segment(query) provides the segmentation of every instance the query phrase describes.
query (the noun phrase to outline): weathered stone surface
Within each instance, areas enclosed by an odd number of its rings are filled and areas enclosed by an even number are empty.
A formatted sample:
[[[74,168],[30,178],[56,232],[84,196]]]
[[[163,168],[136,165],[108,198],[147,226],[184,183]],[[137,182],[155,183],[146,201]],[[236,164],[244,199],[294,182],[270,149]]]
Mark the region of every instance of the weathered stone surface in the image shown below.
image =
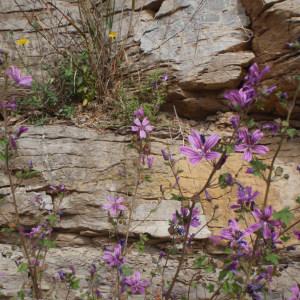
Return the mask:
[[[166,238],[168,234],[168,221],[174,211],[180,207],[180,202],[172,200],[173,189],[168,188],[174,184],[174,179],[171,175],[170,171],[163,161],[160,152],[172,140],[156,138],[152,143],[152,152],[155,157],[155,162],[152,170],[145,170],[145,176],[150,176],[150,180],[145,180],[140,184],[136,197],[132,196],[135,184],[134,150],[128,148],[130,137],[107,133],[98,133],[93,130],[64,126],[31,127],[20,141],[20,150],[13,166],[17,169],[24,166],[31,158],[35,169],[41,172],[41,176],[37,179],[27,181],[25,187],[18,188],[17,195],[24,224],[31,225],[36,222],[34,216],[39,214],[40,208],[32,200],[40,193],[43,199],[43,206],[50,210],[53,199],[45,193],[49,184],[65,183],[68,192],[60,204],[62,215],[61,221],[57,225],[57,231],[70,232],[89,237],[93,231],[95,235],[105,234],[112,229],[111,225],[108,221],[106,212],[100,208],[109,194],[124,195],[128,205],[133,201],[133,220],[130,228],[132,234],[147,233],[154,237]],[[300,140],[297,138],[285,144],[275,165],[281,167],[291,176],[287,179],[282,179],[274,183],[270,198],[275,208],[279,209],[285,206],[293,207],[296,197],[300,194],[299,177],[296,167],[300,160],[299,144]],[[209,165],[204,163],[199,166],[190,166],[185,160],[179,159],[178,168],[184,171],[181,181],[185,195],[190,195],[198,191],[205,182],[210,171]],[[260,178],[253,176],[244,176],[247,166],[239,167],[243,162],[238,154],[233,154],[228,160],[222,173],[227,171],[238,176],[238,180],[244,185],[255,186],[260,193],[258,201],[262,200],[266,184]],[[230,191],[226,190],[213,189],[208,192],[217,199],[216,203],[221,208],[216,212],[218,219],[212,224],[220,226],[226,226],[227,220],[233,216],[229,206],[236,201],[236,188]],[[0,219],[2,225],[14,222],[12,203],[4,202],[1,207],[3,215]],[[212,216],[212,205],[203,199],[201,203],[204,209],[205,216],[202,220],[203,225]],[[1,176],[1,182],[0,192],[9,199],[8,181],[5,176]],[[217,124],[213,127],[204,130],[209,134],[212,130],[224,135],[229,134]],[[172,141],[171,151],[179,158],[178,148],[181,143]],[[210,234],[206,227],[197,237],[204,238]],[[276,140],[267,141],[273,150],[276,145]],[[167,189],[162,200],[161,187]],[[124,231],[127,226],[121,226],[119,230]],[[216,173],[216,180],[221,173]]]
[[[159,0],[137,1],[132,12],[132,1],[125,0],[116,2],[113,30],[118,32],[119,39],[129,37],[126,47],[127,55],[126,70],[144,79],[146,71],[162,68],[170,75],[170,89],[177,88],[184,99],[192,98],[187,93],[196,91],[197,95],[193,97],[203,112],[199,115],[187,115],[187,111],[193,110],[194,104],[189,107],[191,101],[184,101],[185,111],[181,109],[180,101],[174,101],[171,93],[168,97],[168,101],[177,105],[179,114],[191,117],[201,118],[218,110],[225,110],[221,98],[216,98],[224,89],[234,87],[239,83],[243,76],[243,70],[253,60],[253,53],[246,51],[249,38],[247,31],[242,28],[250,23],[238,0],[212,0],[208,1],[196,0],[185,1],[169,0]],[[0,23],[1,30],[0,37],[1,47],[11,51],[13,64],[18,64],[19,55],[16,51],[14,43],[16,39],[25,36],[31,40],[30,44],[22,51],[23,61],[35,69],[45,61],[50,60],[49,54],[61,47],[69,47],[76,44],[73,39],[75,30],[51,5],[44,5],[39,1],[25,0],[20,2],[20,8],[14,2],[1,4],[0,9],[1,18]],[[80,24],[76,4],[71,1],[54,1],[53,3],[67,15]],[[43,28],[46,36],[54,41],[54,49],[42,37],[36,36],[33,29],[28,20]],[[214,103],[214,110],[210,106],[206,109],[206,102],[202,99],[208,99]],[[21,7],[26,12],[26,16],[19,11]],[[59,29],[49,30],[59,24]],[[236,55],[236,60],[231,59]],[[13,36],[7,34],[13,32]]]
[[[44,127],[31,127],[28,134],[20,141],[20,150],[16,159],[14,168],[19,169],[22,165],[24,166],[31,158],[35,169],[41,173],[40,178],[28,182],[25,188],[17,188],[17,198],[22,216],[22,222],[27,225],[33,225],[37,221],[33,216],[38,215],[41,207],[37,207],[33,200],[38,195],[38,191],[47,190],[48,185],[63,183],[69,192],[60,203],[60,209],[63,214],[60,223],[56,225],[58,230],[80,233],[84,236],[84,232],[106,233],[114,228],[109,222],[105,211],[100,208],[108,195],[113,194],[125,195],[133,192],[135,179],[134,166],[135,155],[133,151],[128,148],[130,138],[109,133],[99,134],[92,130],[61,126],[48,126]],[[168,238],[168,221],[175,210],[180,208],[180,202],[171,200],[171,196],[168,192],[165,199],[161,199],[160,184],[168,186],[173,179],[159,154],[164,145],[162,140],[158,140],[153,143],[153,152],[156,158],[153,170],[145,171],[148,176],[155,174],[155,180],[143,181],[135,198],[127,196],[128,206],[133,200],[134,213],[130,231],[134,234],[147,233],[153,237]],[[2,214],[1,225],[13,223],[14,219],[14,209],[10,202],[5,201],[1,208]],[[2,173],[0,192],[9,198],[8,180]],[[44,191],[41,195],[46,209],[51,210],[52,200]],[[205,239],[210,233],[205,227],[196,237]],[[127,226],[121,226],[120,230],[125,232]],[[202,224],[206,222],[203,215]]]
[[[107,235],[112,229],[105,212],[100,208],[108,194],[123,195],[129,202],[132,198],[125,195],[133,189],[134,175],[134,151],[128,147],[130,137],[107,132],[98,132],[94,130],[65,126],[32,127],[19,141],[20,148],[13,167],[18,168],[32,159],[34,168],[42,173],[37,179],[26,181],[24,187],[17,188],[17,196],[22,223],[26,225],[36,224],[38,215],[46,208],[51,209],[56,202],[46,191],[49,184],[64,183],[68,192],[60,205],[62,216],[55,228],[54,235],[58,248],[50,251],[47,260],[47,269],[43,288],[50,293],[55,293],[62,298],[65,292],[62,287],[52,288],[53,280],[51,279],[59,269],[74,265],[81,280],[82,291],[87,287],[86,277],[90,263],[99,261],[104,247],[109,245]],[[149,244],[161,244],[167,238],[168,220],[174,211],[180,207],[180,202],[171,199],[171,190],[166,190],[164,200],[160,191],[160,185],[164,188],[172,186],[174,181],[168,169],[164,164],[160,154],[160,149],[169,145],[178,162],[178,168],[183,170],[180,181],[184,194],[188,196],[199,190],[208,177],[210,167],[204,163],[198,166],[192,166],[178,156],[178,147],[182,141],[164,138],[164,128],[157,128],[152,145],[152,152],[155,157],[154,169],[146,174],[151,176],[151,182],[144,181],[134,201],[133,220],[130,229],[132,237],[142,233],[148,233],[151,237]],[[284,144],[283,150],[275,165],[281,167],[291,176],[287,179],[277,180],[270,192],[270,201],[277,210],[285,206],[294,207],[295,198],[300,194],[299,173],[295,167],[300,162],[299,137]],[[15,261],[22,257],[21,253],[7,245],[0,245],[0,269],[1,273],[0,282],[3,287],[3,294],[8,297],[15,294],[22,284],[21,274],[17,273]],[[217,219],[212,222],[199,233],[197,238],[205,238],[212,232],[218,232],[220,227],[226,226],[227,220],[233,216],[229,206],[236,201],[236,189],[230,190],[209,189],[208,192],[216,199],[212,202],[220,207],[216,212]],[[265,186],[260,178],[253,176],[245,176],[246,165],[240,168],[241,160],[240,155],[235,154],[227,162],[222,172],[230,172],[238,175],[238,179],[242,184],[255,186],[257,190],[261,192],[258,201],[262,201]],[[150,279],[150,273],[156,265],[159,248],[147,248],[146,253],[137,255],[134,250],[129,253],[128,261],[134,268],[144,272],[146,277]],[[1,206],[1,226],[14,223],[13,208],[9,201],[9,193],[7,178],[1,173],[0,180],[0,193],[5,196]],[[224,115],[203,124],[198,124],[195,128],[208,134],[215,131],[222,135],[229,135],[231,130],[228,126],[228,116]],[[106,295],[111,293],[112,274],[101,268],[99,288]],[[204,214],[200,219],[203,225],[210,220],[213,210],[212,205],[202,197],[201,203]],[[200,284],[192,293],[191,299],[207,299],[207,294]],[[288,280],[283,276],[284,284],[278,279],[274,284],[274,290],[281,293],[289,288]],[[8,236],[2,233],[0,237],[1,243],[15,243],[15,235]],[[177,262],[174,256],[166,273],[167,279],[172,276]],[[159,276],[154,276],[151,294],[155,295],[160,282]],[[187,269],[180,274],[182,282],[188,282],[188,278],[192,275]],[[37,206],[33,200],[39,193],[45,201],[41,206]],[[176,289],[177,294],[183,295],[187,292],[184,284],[179,284]],[[290,269],[293,274],[298,274],[299,268],[298,263],[291,263]],[[265,140],[273,150],[277,142],[274,138]],[[120,225],[121,233],[127,225]],[[72,299],[78,299],[72,293]],[[167,130],[165,136],[170,135]],[[192,254],[189,262],[192,263]],[[195,252],[199,253],[197,246]],[[214,180],[218,178],[219,172]]]

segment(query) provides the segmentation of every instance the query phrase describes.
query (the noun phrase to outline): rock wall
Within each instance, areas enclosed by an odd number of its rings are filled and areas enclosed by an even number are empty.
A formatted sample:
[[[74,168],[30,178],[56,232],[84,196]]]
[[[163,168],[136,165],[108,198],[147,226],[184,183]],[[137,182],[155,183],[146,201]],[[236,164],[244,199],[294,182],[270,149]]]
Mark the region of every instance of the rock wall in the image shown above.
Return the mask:
[[[291,74],[296,74],[299,69],[299,51],[290,51],[286,46],[287,42],[294,42],[299,36],[298,22],[300,6],[298,0],[274,1],[265,1],[264,6],[260,0],[249,1],[229,0],[190,0],[186,1],[168,0],[144,0],[136,1],[135,10],[131,9],[132,0],[124,0],[116,2],[113,26],[113,30],[117,31],[119,40],[127,39],[125,47],[127,55],[125,70],[131,76],[142,78],[148,73],[157,69],[164,70],[169,76],[168,102],[164,109],[171,109],[174,104],[181,116],[199,119],[227,109],[223,99],[224,90],[237,87],[243,78],[247,66],[256,59],[261,65],[271,65],[273,71],[266,80],[266,84],[276,83],[284,90],[288,91],[291,98],[295,86],[289,79]],[[42,65],[50,59],[53,52],[61,47],[79,47],[74,28],[66,20],[61,18],[59,12],[41,0],[20,0],[16,1],[0,1],[0,47],[12,51],[13,63],[17,63],[18,57],[22,57],[23,62],[32,68]],[[76,1],[51,1],[62,11],[80,23]],[[282,113],[282,109],[274,97],[267,106],[266,113]],[[24,36],[30,39],[30,43],[25,50],[16,49],[15,40]],[[35,33],[35,28],[43,29],[43,36],[53,40],[51,44]],[[297,103],[295,119],[299,117],[299,104]],[[58,25],[58,29],[53,29]]]
[[[109,132],[99,132],[88,129],[57,125],[51,126],[30,127],[28,132],[19,141],[19,151],[14,163],[14,171],[27,166],[31,159],[34,169],[40,173],[39,177],[25,180],[16,190],[22,224],[30,226],[38,223],[40,214],[46,209],[50,210],[60,202],[61,220],[55,225],[54,236],[58,247],[50,251],[47,260],[48,267],[43,288],[52,295],[64,293],[62,286],[54,290],[52,278],[59,269],[74,265],[82,281],[81,288],[86,288],[87,284],[84,278],[88,272],[90,262],[99,261],[104,248],[111,243],[109,236],[113,229],[105,212],[101,207],[108,195],[117,195],[124,196],[128,204],[134,200],[133,222],[130,227],[130,241],[137,240],[140,233],[147,234],[150,238],[144,254],[139,254],[134,250],[130,251],[129,262],[133,267],[144,271],[146,277],[150,278],[151,271],[155,266],[160,249],[164,249],[168,244],[168,221],[174,211],[180,207],[180,202],[172,199],[172,193],[177,191],[170,189],[174,184],[174,179],[161,156],[161,149],[168,145],[178,161],[178,166],[183,172],[180,179],[185,195],[190,195],[199,190],[206,180],[210,169],[209,165],[203,164],[193,167],[179,156],[178,148],[181,143],[181,137],[175,137],[179,133],[174,130],[174,139],[169,139],[170,133],[167,127],[156,128],[152,144],[152,152],[155,158],[153,170],[146,170],[136,198],[131,198],[135,180],[135,151],[129,147],[130,136]],[[272,187],[270,198],[272,205],[277,209],[287,206],[294,207],[296,197],[300,194],[299,175],[296,167],[300,160],[300,138],[285,144],[275,166],[283,167],[283,174],[290,174],[289,178],[277,180]],[[204,199],[198,204],[201,211],[201,222],[204,226],[212,215],[214,205],[219,205],[216,214],[217,218],[196,235],[195,256],[204,251],[220,254],[217,249],[208,247],[207,238],[210,234],[226,226],[228,218],[233,217],[229,207],[236,201],[236,189],[223,190],[213,188],[209,192],[215,199],[212,204]],[[9,298],[17,292],[22,283],[22,274],[16,273],[16,260],[21,258],[22,254],[12,245],[16,242],[14,234],[0,231],[0,270],[4,276],[0,276],[1,292]],[[262,201],[265,185],[260,178],[253,176],[245,176],[247,165],[241,165],[241,156],[235,153],[227,162],[223,172],[230,172],[236,175],[241,184],[254,186],[260,193],[257,201]],[[0,171],[0,186],[1,206],[0,227],[7,227],[14,223],[14,211],[6,175]],[[217,132],[221,135],[229,135],[231,130],[226,115],[210,123],[206,122],[195,127],[205,133]],[[111,274],[102,265],[99,286],[104,293],[110,293]],[[65,184],[66,194],[62,201],[52,195],[49,189],[49,184]],[[273,289],[281,294],[290,285],[283,274],[282,280],[277,282]],[[208,299],[203,288],[200,284],[193,291],[193,295],[190,299]],[[167,270],[167,278],[173,274],[178,258],[174,255]],[[299,275],[299,267],[297,263],[290,262],[289,272]],[[160,283],[159,274],[153,278],[152,296]],[[188,286],[179,283],[177,293],[184,294]],[[276,145],[276,140],[267,138],[265,141],[273,150]],[[184,271],[181,278],[183,283],[192,274],[188,271]],[[120,226],[120,232],[125,232],[126,224]],[[190,130],[186,123],[181,130]],[[167,189],[163,197],[160,189]],[[195,255],[191,255],[189,263],[193,260]],[[38,195],[40,202],[34,201]],[[300,257],[297,249],[295,257]],[[74,294],[71,299],[77,299]]]

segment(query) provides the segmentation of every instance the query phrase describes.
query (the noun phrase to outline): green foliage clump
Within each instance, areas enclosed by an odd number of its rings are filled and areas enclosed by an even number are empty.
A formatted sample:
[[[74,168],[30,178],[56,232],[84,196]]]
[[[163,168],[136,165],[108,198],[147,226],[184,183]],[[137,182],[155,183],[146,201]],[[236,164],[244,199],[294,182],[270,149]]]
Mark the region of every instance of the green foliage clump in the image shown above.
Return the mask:
[[[128,87],[121,87],[119,90],[119,103],[115,103],[118,105],[117,110],[118,115],[122,117],[120,118],[127,123],[130,123],[132,120],[132,115],[138,108],[143,107],[145,114],[151,121],[155,121],[159,112],[161,105],[165,103],[166,98],[167,86],[165,77],[162,72],[156,71],[147,76],[147,77],[144,81],[137,85],[129,84],[130,88]],[[129,89],[135,90],[131,93],[128,92]]]
[[[46,119],[50,116],[56,116],[71,119],[75,112],[75,105],[81,102],[84,106],[94,100],[96,96],[95,80],[88,61],[88,55],[86,51],[83,51],[70,57],[65,57],[61,60],[56,62],[55,66],[47,66],[49,80],[42,82],[35,81],[32,86],[32,93],[28,96],[19,101],[19,106],[21,111],[30,111],[34,110],[39,112],[37,118],[35,115],[35,123]]]

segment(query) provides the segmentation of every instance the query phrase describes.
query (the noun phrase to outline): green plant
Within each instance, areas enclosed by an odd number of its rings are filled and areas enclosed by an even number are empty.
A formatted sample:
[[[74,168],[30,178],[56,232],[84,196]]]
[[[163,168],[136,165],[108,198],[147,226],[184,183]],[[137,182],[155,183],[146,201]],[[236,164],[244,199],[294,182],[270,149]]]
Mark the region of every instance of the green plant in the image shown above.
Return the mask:
[[[117,112],[126,123],[130,121],[134,112],[141,106],[144,110],[145,114],[151,121],[155,121],[157,117],[159,110],[161,106],[166,100],[167,85],[167,75],[160,71],[155,71],[147,76],[142,82],[136,85],[129,83],[119,89],[119,101],[121,105],[117,102],[118,107]],[[132,90],[134,91],[132,93],[128,92]]]
[[[69,104],[78,102],[82,102],[84,106],[85,105],[94,100],[96,96],[96,81],[90,66],[88,56],[88,52],[84,50],[82,52],[75,54],[70,57],[65,57],[62,61],[58,62],[59,66],[57,70],[56,78],[53,83],[60,97],[60,98],[64,99],[64,104]]]

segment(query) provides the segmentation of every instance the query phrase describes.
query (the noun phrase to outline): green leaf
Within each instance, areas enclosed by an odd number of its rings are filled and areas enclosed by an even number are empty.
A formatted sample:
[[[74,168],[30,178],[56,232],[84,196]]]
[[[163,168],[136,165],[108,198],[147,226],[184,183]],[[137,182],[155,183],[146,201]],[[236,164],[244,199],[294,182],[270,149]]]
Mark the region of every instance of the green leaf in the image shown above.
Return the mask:
[[[265,256],[265,260],[275,265],[277,265],[279,263],[279,259],[278,255],[277,255],[273,253],[270,253]]]
[[[17,295],[18,299],[23,300],[25,299],[25,294],[24,290],[19,290],[21,291],[18,291]]]
[[[232,272],[228,270],[222,270],[219,274],[219,275],[218,279],[221,280],[225,279],[229,274],[230,273]]]
[[[42,240],[39,242],[45,247],[48,249],[51,249],[56,247],[56,245],[55,241],[46,239]]]
[[[207,263],[207,257],[205,256],[201,256],[197,258],[196,259],[194,262],[195,267],[198,268],[203,268]]]
[[[186,200],[186,197],[179,195],[177,195],[173,193],[170,195],[172,195],[171,199],[174,200],[178,201],[182,201]]]
[[[209,264],[205,269],[205,272],[208,273],[213,273],[215,271],[215,267],[213,265]]]
[[[296,199],[296,201],[299,205],[300,203],[300,197],[299,195]]]
[[[280,238],[283,242],[288,242],[286,241],[290,240],[290,236],[285,235]]]
[[[231,145],[226,145],[226,154],[230,154],[234,152],[234,145],[230,144]]]
[[[224,173],[219,176],[218,182],[221,188],[224,189],[228,186],[227,181],[228,176],[231,176],[230,173],[226,172],[228,173]]]
[[[288,128],[286,131],[287,135],[291,138],[294,138],[297,133],[297,130],[294,128]]]
[[[40,174],[40,172],[35,170],[23,170],[21,171],[17,171],[16,174],[15,174],[18,179],[30,179],[36,177],[38,177]]]
[[[57,216],[54,214],[52,214],[48,216],[47,219],[51,226],[54,226],[57,221]]]
[[[265,171],[267,169],[267,165],[262,162],[261,160],[255,159],[251,161],[250,164],[253,170],[253,174],[256,176],[260,176],[262,175],[262,171]]]
[[[28,272],[28,264],[23,262],[18,266],[18,267],[17,271],[20,272]]]
[[[280,220],[281,221],[286,225],[288,225],[290,222],[294,217],[294,216],[290,211],[288,207],[287,207],[273,214],[273,218],[276,220]]]
[[[129,276],[133,274],[133,271],[131,267],[127,265],[124,265],[121,267],[122,273],[124,276]]]
[[[71,283],[70,281],[70,285],[71,289],[75,289],[75,290],[80,288],[80,279],[78,278],[72,278]]]
[[[207,290],[211,293],[213,293],[215,289],[215,286],[211,283],[209,283],[206,288],[207,288]]]
[[[145,181],[148,182],[152,182],[152,179],[150,175],[145,175],[144,178]]]
[[[251,120],[250,118],[247,122],[247,127],[249,128],[253,128],[256,124],[255,120],[251,118]]]

